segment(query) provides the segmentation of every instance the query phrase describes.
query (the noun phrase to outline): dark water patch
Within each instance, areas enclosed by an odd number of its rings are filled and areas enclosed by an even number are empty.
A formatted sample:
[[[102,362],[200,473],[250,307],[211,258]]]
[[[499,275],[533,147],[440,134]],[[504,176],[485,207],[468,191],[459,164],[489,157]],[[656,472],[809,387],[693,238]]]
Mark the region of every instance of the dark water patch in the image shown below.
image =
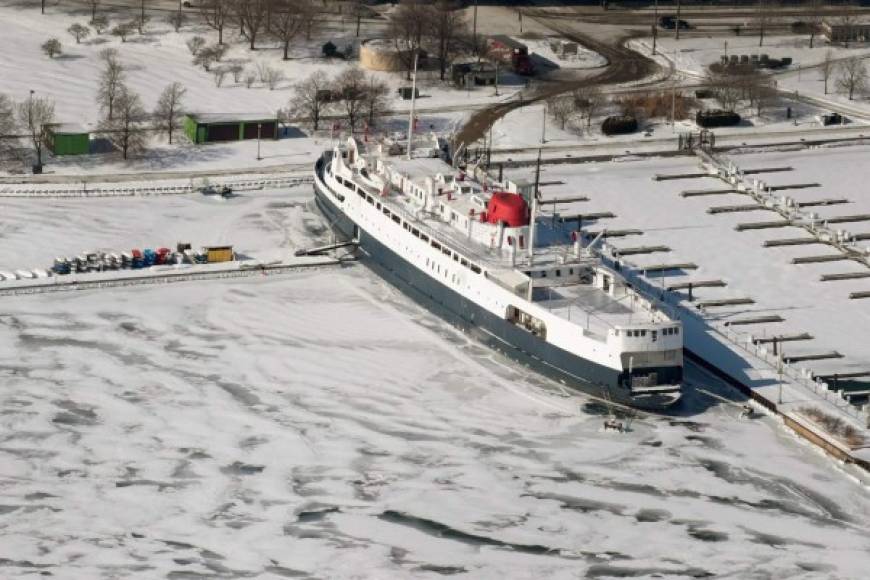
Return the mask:
[[[694,432],[703,432],[708,426],[709,424],[686,420],[671,420],[668,422],[670,426],[675,426],[684,427]]]
[[[239,444],[241,449],[248,450],[253,449],[261,445],[269,442],[269,438],[258,436],[250,436],[241,440]]]
[[[688,435],[684,438],[689,441],[694,441],[700,443],[704,446],[711,449],[718,450],[722,449],[723,446],[719,440],[714,438],[698,435]]]
[[[727,533],[716,531],[693,525],[688,525],[688,534],[694,538],[706,542],[719,542],[728,540],[729,537]]]
[[[796,562],[796,564],[801,570],[809,572],[832,572],[835,568],[833,565],[821,563],[811,562]]]
[[[184,566],[192,564],[198,562],[198,560],[189,558],[173,558],[172,561],[176,564]]]
[[[15,505],[0,505],[0,516],[10,513],[15,512],[23,506]]]
[[[604,511],[612,513],[616,515],[623,515],[626,506],[578,497],[558,494],[544,493],[538,494],[524,494],[524,496],[531,497],[538,499],[547,499],[554,500],[562,504],[562,508],[588,513],[600,511]]]
[[[188,460],[180,460],[171,473],[171,477],[177,479],[195,479],[200,477],[192,470],[192,462]]]
[[[290,209],[304,206],[304,202],[276,202],[269,202],[266,206],[266,208],[271,209]]]
[[[752,536],[750,540],[754,543],[766,545],[777,548],[789,545],[797,545],[819,549],[825,548],[822,544],[789,538],[782,536],[761,532],[744,527],[743,529]]]
[[[180,550],[191,549],[197,549],[197,547],[191,544],[184,542],[169,540],[158,540],[160,541],[169,547]]]
[[[236,461],[231,464],[220,468],[222,473],[230,475],[253,475],[261,473],[264,471],[265,467],[264,465],[247,464],[239,461]]]
[[[665,510],[653,509],[642,509],[634,516],[638,522],[658,522],[666,520],[671,517],[671,513]]]
[[[263,402],[249,390],[239,384],[227,381],[221,380],[218,375],[210,375],[207,379],[213,382],[239,402],[246,406],[251,407],[259,405]]]
[[[189,459],[195,460],[206,459],[210,459],[213,457],[203,450],[203,449],[182,447],[183,448],[178,448],[178,452],[188,455]]]
[[[658,488],[649,484],[641,484],[625,482],[611,481],[606,481],[598,484],[600,487],[604,487],[619,491],[623,491],[659,497],[664,497],[668,494]]]
[[[297,523],[310,523],[323,521],[329,514],[336,513],[341,513],[341,509],[335,506],[325,507],[321,509],[309,509],[304,511],[300,511],[297,515]]]
[[[73,426],[92,426],[99,423],[97,413],[90,407],[82,406],[70,400],[53,401],[54,405],[64,410],[54,415],[52,422],[57,424]]]
[[[0,557],[0,567],[12,567],[36,569],[45,569],[52,568],[53,564],[42,564],[34,563],[28,560],[14,560]]]
[[[645,440],[647,441],[643,441],[639,444],[646,446],[657,448],[662,446],[663,442],[659,440]]]
[[[22,448],[0,447],[0,451],[24,459],[50,459],[56,457],[59,453],[56,451],[32,448]]]
[[[265,572],[286,578],[313,578],[315,577],[306,572],[277,565],[271,565],[264,568]]]
[[[60,496],[44,492],[34,492],[29,494],[25,495],[25,499],[29,501],[34,501],[51,498],[56,498]]]
[[[429,564],[422,564],[413,569],[414,571],[431,572],[443,575],[452,575],[465,573],[469,570],[460,566],[449,566]]]
[[[811,512],[802,507],[795,511],[785,499],[776,499],[772,505],[776,505],[780,508],[791,510],[787,512],[813,519],[817,524],[836,525],[840,522],[852,522],[851,516],[842,510],[839,505],[829,498],[794,481],[780,476],[774,476],[752,470],[738,468],[724,462],[710,459],[702,459],[698,462],[702,467],[728,483],[740,485],[750,485],[764,491],[777,498],[786,498],[790,496],[795,499],[795,504],[809,504],[818,509],[822,514]]]
[[[393,510],[387,510],[377,517],[382,520],[391,523],[410,527],[434,537],[448,539],[475,546],[492,546],[506,548],[522,553],[544,555],[560,555],[560,550],[541,545],[510,543],[484,536],[461,531],[439,522]]]
[[[116,488],[122,488],[144,486],[149,486],[156,487],[160,491],[182,487],[181,483],[170,483],[153,480],[143,479],[132,479],[128,480],[118,481],[114,484]]]
[[[179,358],[192,361],[202,361],[216,358],[216,355],[204,351],[191,349],[178,340],[169,340],[164,346],[164,351]]]
[[[677,569],[646,567],[644,568],[632,568],[597,564],[590,566],[586,573],[586,578],[626,578],[649,577],[665,576],[669,577],[676,576],[684,576],[692,578],[707,578],[715,575],[711,572],[698,568],[691,568]]]

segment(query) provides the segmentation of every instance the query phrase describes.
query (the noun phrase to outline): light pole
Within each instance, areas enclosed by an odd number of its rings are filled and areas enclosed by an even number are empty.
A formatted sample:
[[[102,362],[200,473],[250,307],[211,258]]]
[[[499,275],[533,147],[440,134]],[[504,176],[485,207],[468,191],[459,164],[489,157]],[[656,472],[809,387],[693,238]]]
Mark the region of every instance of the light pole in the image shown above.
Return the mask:
[[[257,127],[258,130],[257,135],[257,159],[258,161],[262,159],[261,154],[260,144],[261,142],[261,132],[262,124],[258,122]]]
[[[546,126],[548,106],[546,99],[544,102],[543,115],[542,124],[542,128],[541,143],[544,144],[546,143]]]
[[[654,7],[653,30],[653,38],[652,55],[656,55],[656,42],[657,38],[658,16],[657,17],[658,9],[658,0],[655,0]]]
[[[477,22],[478,4],[478,0],[475,0],[473,12],[473,46],[474,54],[478,56],[477,28]]]

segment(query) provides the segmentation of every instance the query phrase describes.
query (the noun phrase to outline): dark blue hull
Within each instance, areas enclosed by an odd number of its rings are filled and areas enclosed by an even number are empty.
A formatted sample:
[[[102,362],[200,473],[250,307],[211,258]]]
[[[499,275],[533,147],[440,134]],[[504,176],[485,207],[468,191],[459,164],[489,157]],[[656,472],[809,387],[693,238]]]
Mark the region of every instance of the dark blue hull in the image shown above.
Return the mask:
[[[627,374],[595,363],[561,349],[538,338],[490,312],[424,273],[363,230],[342,212],[320,188],[320,184],[315,182],[315,202],[333,228],[349,239],[356,238],[363,253],[363,262],[380,276],[418,303],[453,325],[460,328],[487,345],[555,380],[593,395],[638,408],[661,409],[674,403],[674,393],[633,395],[626,384]],[[682,377],[682,367],[655,368],[661,384],[680,384]]]

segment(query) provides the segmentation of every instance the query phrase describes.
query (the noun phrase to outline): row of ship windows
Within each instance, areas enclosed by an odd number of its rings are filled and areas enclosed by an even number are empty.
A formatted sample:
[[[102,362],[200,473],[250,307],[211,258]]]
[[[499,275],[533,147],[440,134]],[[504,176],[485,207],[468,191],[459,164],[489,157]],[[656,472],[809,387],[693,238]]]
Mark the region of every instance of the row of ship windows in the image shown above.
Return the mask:
[[[625,332],[627,337],[645,337],[647,334],[647,330],[627,330]],[[662,335],[674,335],[679,334],[679,327],[671,327],[662,329]],[[616,335],[618,335],[620,331],[616,330]],[[652,331],[654,336],[656,333],[656,331]]]
[[[344,180],[336,175],[336,179],[342,184],[356,191],[360,197],[366,200],[369,204],[374,205],[397,224],[403,225],[404,229],[423,241],[429,243],[434,248],[440,251],[448,257],[452,257],[454,261],[458,262],[464,267],[468,268],[476,274],[480,274],[482,270],[479,266],[470,262],[456,252],[434,240],[432,240],[425,234],[401,219],[399,215],[393,214],[387,206],[376,201],[371,195],[367,194],[361,189],[349,181]]]

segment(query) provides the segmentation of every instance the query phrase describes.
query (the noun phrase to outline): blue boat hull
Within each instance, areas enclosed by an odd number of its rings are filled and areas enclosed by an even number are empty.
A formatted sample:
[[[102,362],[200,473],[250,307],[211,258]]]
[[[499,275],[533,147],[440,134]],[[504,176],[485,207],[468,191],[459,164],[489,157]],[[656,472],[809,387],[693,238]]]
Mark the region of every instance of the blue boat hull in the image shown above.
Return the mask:
[[[358,226],[334,204],[316,180],[315,185],[315,199],[317,206],[332,227],[348,239],[356,238],[363,254],[362,262],[395,287],[430,311],[492,348],[525,365],[572,388],[616,402],[638,408],[661,410],[673,404],[675,400],[673,393],[632,396],[627,383],[627,374],[598,364],[568,352],[538,338],[490,312],[429,276],[404,259]],[[648,369],[636,369],[634,374],[656,372],[661,384],[680,384],[682,377],[682,368],[677,366]]]

